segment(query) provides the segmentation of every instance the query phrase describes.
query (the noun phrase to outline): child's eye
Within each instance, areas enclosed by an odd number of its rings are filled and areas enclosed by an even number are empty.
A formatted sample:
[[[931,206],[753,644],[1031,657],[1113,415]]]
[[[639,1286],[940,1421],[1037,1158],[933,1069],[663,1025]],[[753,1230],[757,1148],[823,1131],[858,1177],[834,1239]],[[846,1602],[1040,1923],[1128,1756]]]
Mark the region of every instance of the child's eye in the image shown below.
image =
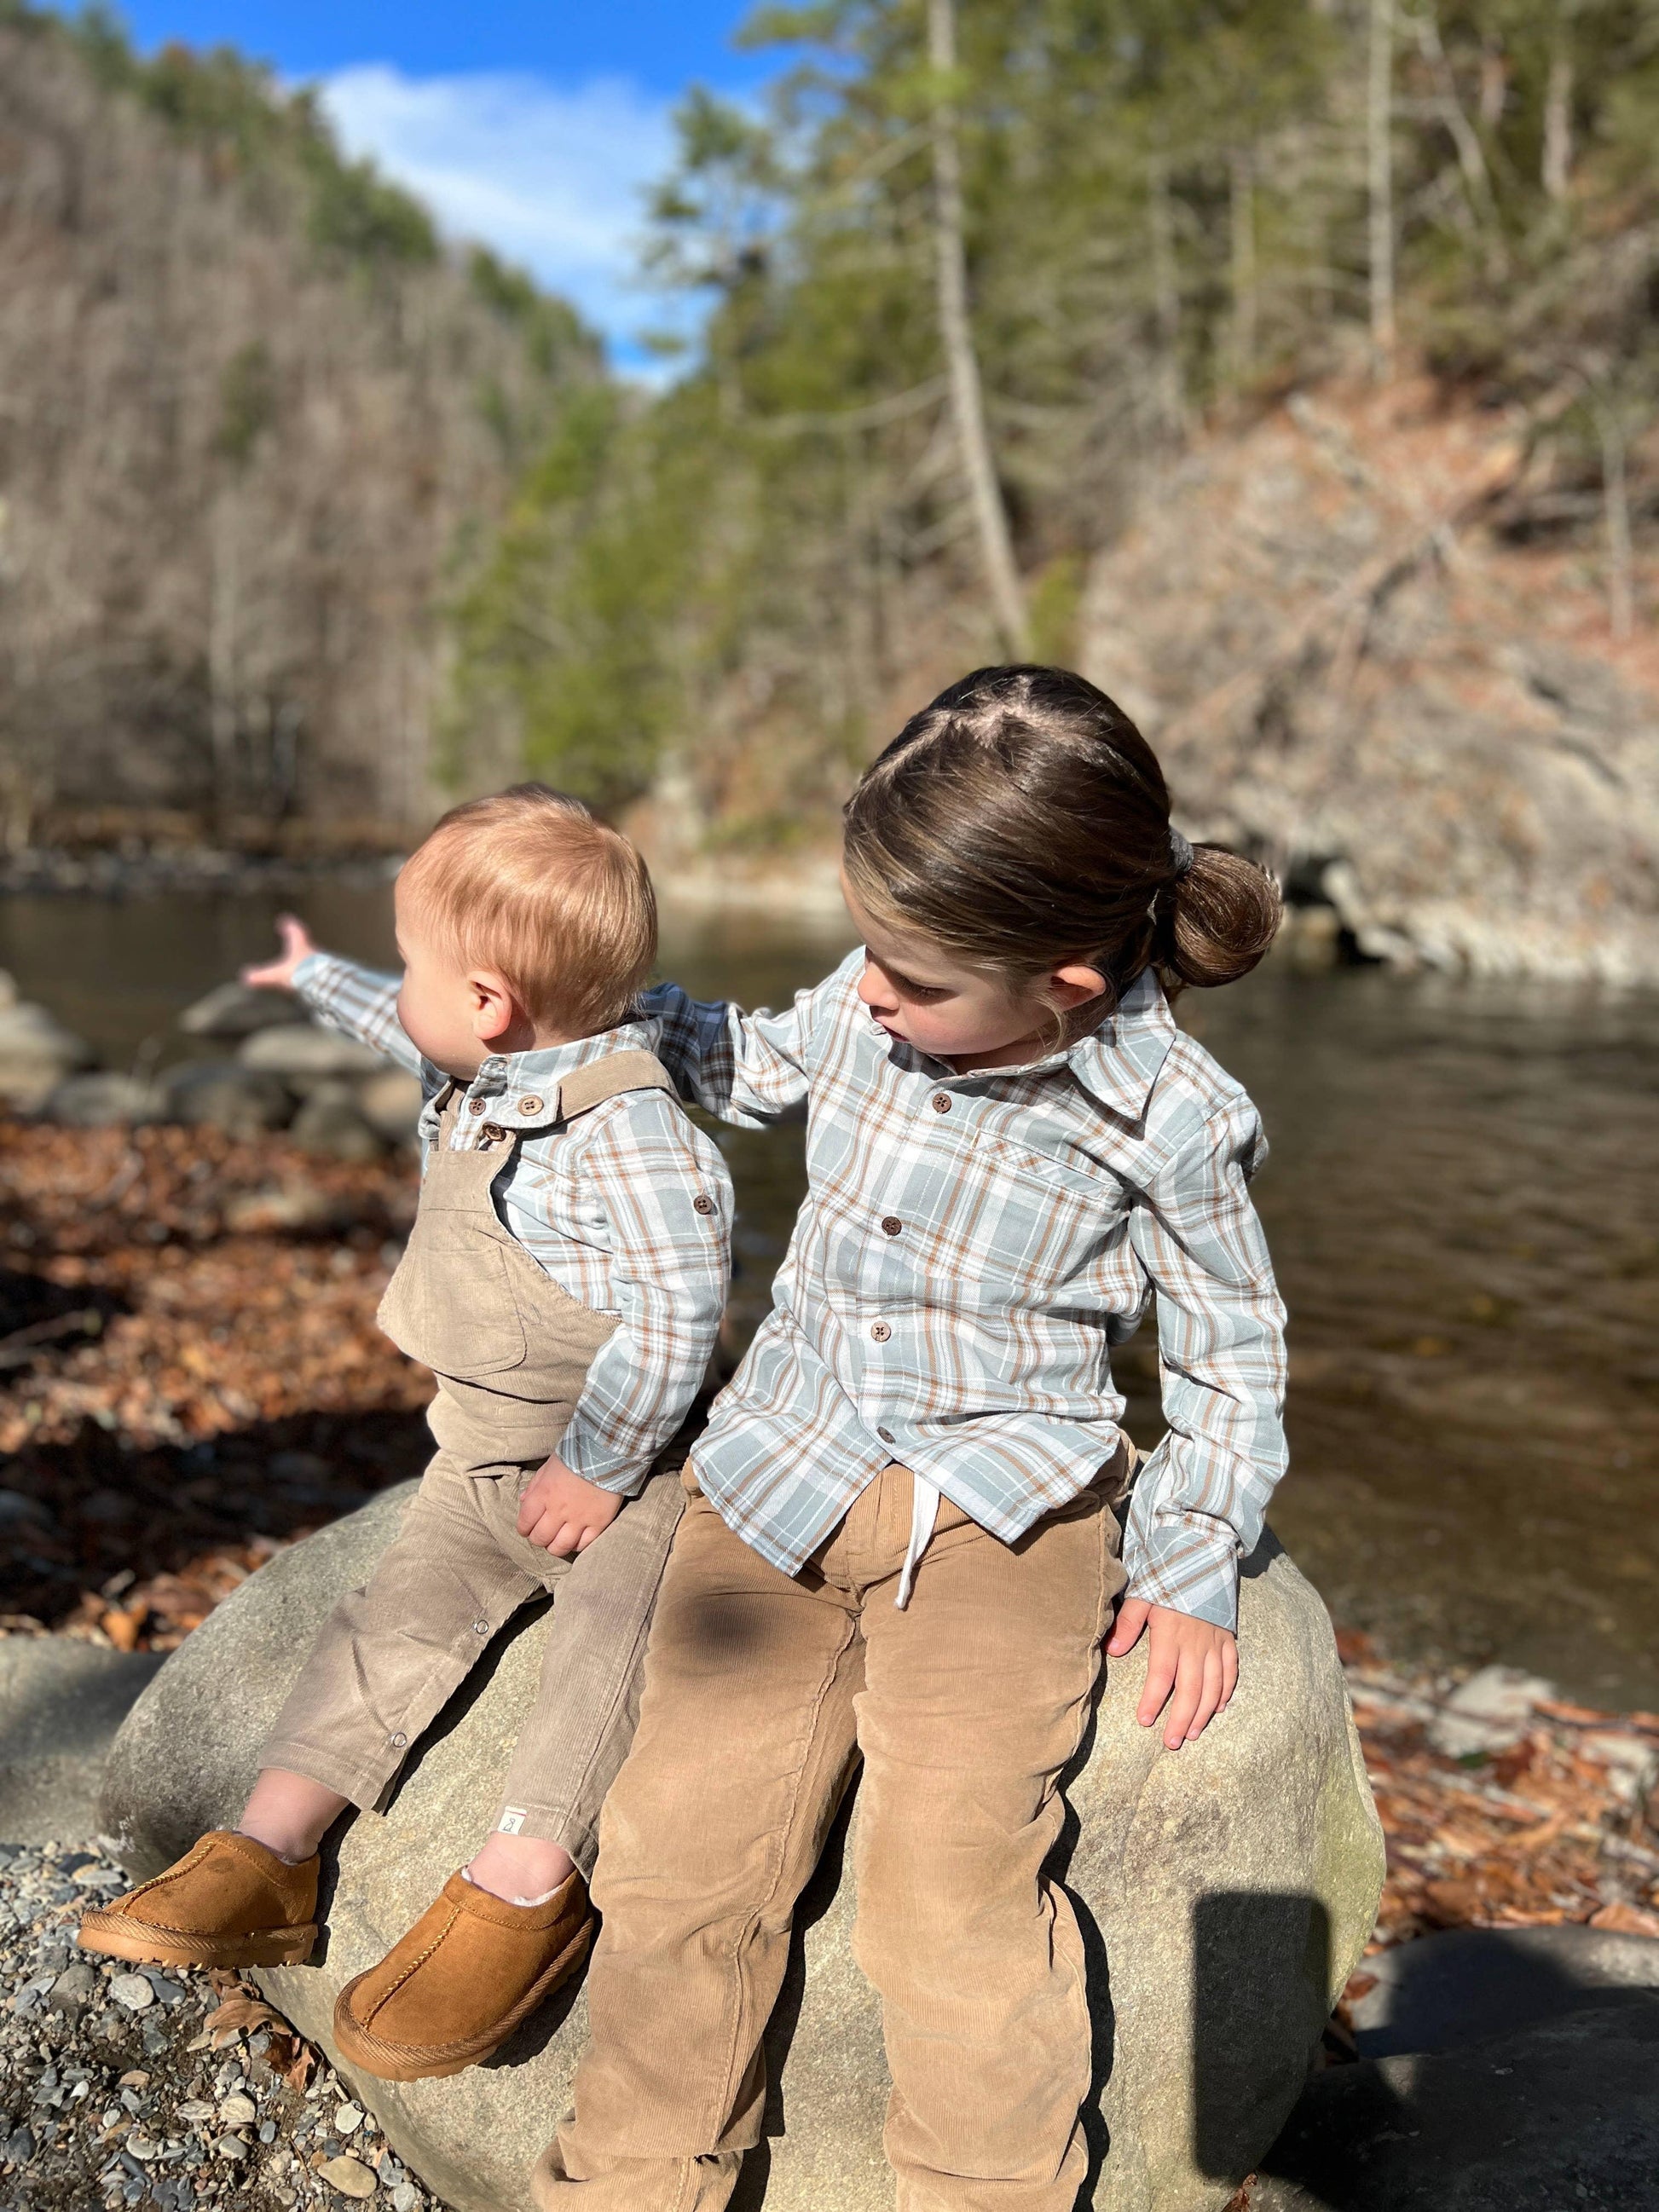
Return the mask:
[[[945,987],[929,987],[910,982],[906,982],[897,986],[904,997],[920,1002],[933,1002],[952,995]]]

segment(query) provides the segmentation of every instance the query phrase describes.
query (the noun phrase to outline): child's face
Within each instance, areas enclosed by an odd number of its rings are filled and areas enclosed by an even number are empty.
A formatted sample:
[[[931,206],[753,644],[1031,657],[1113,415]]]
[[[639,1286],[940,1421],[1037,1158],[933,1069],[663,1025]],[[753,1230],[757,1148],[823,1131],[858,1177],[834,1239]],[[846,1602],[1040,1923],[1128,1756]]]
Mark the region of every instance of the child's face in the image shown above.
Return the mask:
[[[1098,973],[1079,964],[1067,965],[1019,990],[963,963],[959,957],[922,936],[886,927],[864,908],[843,878],[842,892],[851,916],[865,940],[866,965],[858,994],[880,1028],[931,1057],[957,1065],[961,1073],[975,1066],[1018,1066],[1053,1048],[1055,1017],[1100,997],[1105,986]]]
[[[403,1028],[426,1059],[457,1080],[471,1081],[490,1054],[520,1049],[532,1039],[519,1033],[526,1024],[502,977],[489,969],[463,967],[423,931],[419,906],[404,896],[400,888],[395,897],[397,941],[404,971],[397,1011]]]

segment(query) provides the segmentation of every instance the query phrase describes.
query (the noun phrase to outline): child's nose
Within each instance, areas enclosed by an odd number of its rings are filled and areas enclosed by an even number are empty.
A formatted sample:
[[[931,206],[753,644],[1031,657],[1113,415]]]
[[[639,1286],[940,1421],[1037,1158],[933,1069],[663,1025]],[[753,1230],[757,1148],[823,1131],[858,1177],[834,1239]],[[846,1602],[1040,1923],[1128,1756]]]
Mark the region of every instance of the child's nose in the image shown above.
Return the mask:
[[[867,957],[856,990],[860,1000],[873,1012],[891,1014],[896,1011],[896,997],[887,980],[875,963]]]

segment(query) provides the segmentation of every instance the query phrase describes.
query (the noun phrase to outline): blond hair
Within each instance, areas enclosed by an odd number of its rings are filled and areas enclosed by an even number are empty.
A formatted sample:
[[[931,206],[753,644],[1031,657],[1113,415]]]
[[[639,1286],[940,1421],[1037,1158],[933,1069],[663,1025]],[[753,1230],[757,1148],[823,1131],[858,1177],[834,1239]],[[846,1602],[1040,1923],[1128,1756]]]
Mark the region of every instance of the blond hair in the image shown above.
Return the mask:
[[[500,974],[534,1023],[571,1036],[591,1036],[621,1023],[648,976],[657,952],[657,906],[646,863],[627,836],[598,820],[583,803],[539,783],[525,783],[451,809],[404,865],[398,885],[439,949],[464,966],[485,964]]]

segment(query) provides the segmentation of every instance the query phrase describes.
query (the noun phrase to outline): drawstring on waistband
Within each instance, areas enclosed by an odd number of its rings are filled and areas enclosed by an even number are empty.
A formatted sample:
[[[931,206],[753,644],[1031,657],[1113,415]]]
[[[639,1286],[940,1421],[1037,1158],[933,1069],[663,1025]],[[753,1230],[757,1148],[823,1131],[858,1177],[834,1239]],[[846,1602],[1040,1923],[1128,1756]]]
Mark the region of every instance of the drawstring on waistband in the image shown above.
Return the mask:
[[[911,1531],[895,1603],[897,1610],[908,1607],[918,1565],[933,1533],[940,1501],[940,1492],[935,1486],[913,1472],[914,1495]]]

